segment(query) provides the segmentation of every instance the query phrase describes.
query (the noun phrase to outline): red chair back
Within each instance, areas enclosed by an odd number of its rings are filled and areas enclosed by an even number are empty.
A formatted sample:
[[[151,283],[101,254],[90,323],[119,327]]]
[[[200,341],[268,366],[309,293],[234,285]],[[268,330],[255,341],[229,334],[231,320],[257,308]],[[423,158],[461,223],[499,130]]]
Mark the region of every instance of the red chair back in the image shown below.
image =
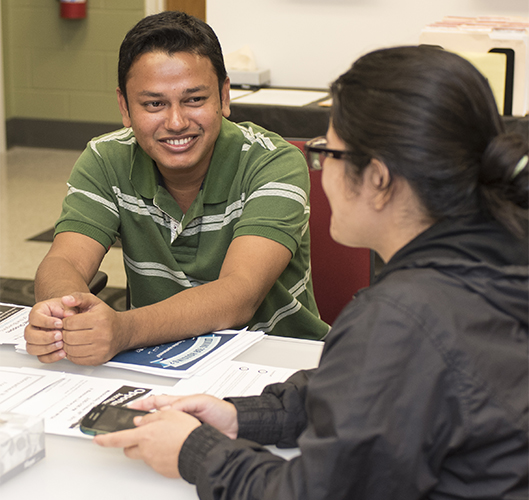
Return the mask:
[[[337,243],[332,239],[329,232],[331,212],[329,204],[321,185],[321,171],[310,171],[311,187],[310,197],[311,207],[311,213],[309,223],[311,238],[311,255],[312,275],[315,298],[320,312],[321,318],[331,325],[339,313],[352,298],[359,289],[369,286],[372,280],[374,255],[370,249],[347,247]],[[304,140],[288,140],[303,151]]]

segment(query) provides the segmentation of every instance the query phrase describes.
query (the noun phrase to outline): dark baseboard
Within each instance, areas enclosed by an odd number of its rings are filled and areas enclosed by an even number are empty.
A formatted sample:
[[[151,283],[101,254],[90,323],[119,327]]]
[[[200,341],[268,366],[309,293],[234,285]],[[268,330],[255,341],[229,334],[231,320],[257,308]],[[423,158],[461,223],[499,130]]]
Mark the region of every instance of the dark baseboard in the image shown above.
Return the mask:
[[[19,146],[64,149],[83,150],[92,138],[122,128],[122,123],[77,122],[73,121],[49,120],[26,118],[11,118],[6,121],[6,135],[7,147]],[[312,115],[300,115],[299,108],[287,108],[291,113],[284,116],[284,130],[280,129],[277,123],[268,123],[267,118],[274,117],[277,113],[271,113],[267,106],[232,105],[232,120],[237,121],[250,121],[288,137],[308,138],[317,135],[316,130],[323,131],[323,135],[327,127],[328,116],[318,109],[314,110],[317,106],[303,108],[304,112],[312,111]],[[518,132],[525,138],[529,137],[529,115],[524,117],[503,117],[507,132]],[[311,123],[315,126],[315,130],[306,130],[299,126],[298,116],[303,116],[302,122]],[[254,111],[258,109],[261,114],[261,107],[267,112],[262,116],[255,115]]]
[[[49,120],[26,118],[11,118],[6,121],[6,139],[8,148],[15,146],[36,147],[62,149],[83,150],[88,142],[94,137],[113,131],[122,127],[121,123],[76,122],[72,121]]]
[[[20,305],[31,306],[35,305],[34,290],[34,280],[17,279],[0,277],[0,302]],[[125,311],[127,306],[127,294],[126,289],[107,286],[98,293],[98,297],[117,311]]]

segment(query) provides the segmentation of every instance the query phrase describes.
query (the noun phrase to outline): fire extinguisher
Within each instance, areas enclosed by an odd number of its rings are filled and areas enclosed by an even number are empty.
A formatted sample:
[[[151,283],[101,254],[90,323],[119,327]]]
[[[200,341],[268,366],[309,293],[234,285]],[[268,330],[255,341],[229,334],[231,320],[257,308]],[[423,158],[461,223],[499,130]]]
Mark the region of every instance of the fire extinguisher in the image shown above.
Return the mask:
[[[81,19],[86,17],[86,0],[60,0],[60,14],[61,18],[68,19]]]

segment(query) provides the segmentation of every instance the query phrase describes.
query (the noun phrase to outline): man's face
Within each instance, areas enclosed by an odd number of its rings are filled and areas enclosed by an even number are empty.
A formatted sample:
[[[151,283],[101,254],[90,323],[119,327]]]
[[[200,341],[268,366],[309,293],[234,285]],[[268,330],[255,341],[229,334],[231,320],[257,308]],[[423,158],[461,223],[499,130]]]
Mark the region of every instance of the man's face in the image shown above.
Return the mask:
[[[164,178],[179,173],[186,174],[205,175],[212,156],[216,140],[219,134],[223,116],[229,117],[229,79],[223,86],[221,99],[219,94],[218,79],[209,58],[182,51],[171,55],[163,52],[148,52],[138,57],[130,68],[126,85],[128,104],[118,88],[118,101],[124,126],[132,128],[139,144],[156,163]]]

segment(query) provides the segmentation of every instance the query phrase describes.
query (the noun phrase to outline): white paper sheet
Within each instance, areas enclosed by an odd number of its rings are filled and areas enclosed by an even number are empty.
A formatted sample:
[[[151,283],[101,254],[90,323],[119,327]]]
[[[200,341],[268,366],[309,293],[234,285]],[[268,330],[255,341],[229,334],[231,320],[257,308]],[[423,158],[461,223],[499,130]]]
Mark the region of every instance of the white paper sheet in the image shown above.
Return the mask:
[[[15,368],[0,368],[0,412],[9,412],[24,402],[62,379],[64,375],[62,373],[41,371],[21,371]]]
[[[257,91],[237,99],[237,103],[268,105],[273,105],[294,106],[298,107],[306,105],[329,96],[328,92],[281,89],[261,89]]]
[[[245,396],[260,395],[265,386],[273,383],[282,382],[298,370],[237,361],[228,361],[220,364],[203,374],[179,381],[174,388],[174,394],[185,395],[203,393],[222,398],[230,396]]]
[[[0,303],[0,344],[18,344],[24,341],[24,329],[28,322],[28,318],[31,308],[26,306],[22,306],[5,303]]]
[[[13,373],[19,372],[19,380],[27,381],[34,376],[35,387],[26,384],[26,393],[30,396],[25,399],[18,397],[11,391],[11,402],[17,403],[14,407],[6,397],[4,403],[12,412],[30,416],[42,416],[45,420],[45,433],[77,437],[88,437],[80,431],[78,424],[81,418],[94,406],[103,402],[111,404],[123,404],[134,399],[153,394],[164,394],[172,392],[171,387],[137,383],[118,379],[108,379],[65,373],[49,372],[45,370],[26,368],[14,368],[8,369],[0,368],[0,384],[4,381],[13,385]]]
[[[232,101],[253,93],[255,91],[251,90],[235,89],[230,89],[230,100]]]

